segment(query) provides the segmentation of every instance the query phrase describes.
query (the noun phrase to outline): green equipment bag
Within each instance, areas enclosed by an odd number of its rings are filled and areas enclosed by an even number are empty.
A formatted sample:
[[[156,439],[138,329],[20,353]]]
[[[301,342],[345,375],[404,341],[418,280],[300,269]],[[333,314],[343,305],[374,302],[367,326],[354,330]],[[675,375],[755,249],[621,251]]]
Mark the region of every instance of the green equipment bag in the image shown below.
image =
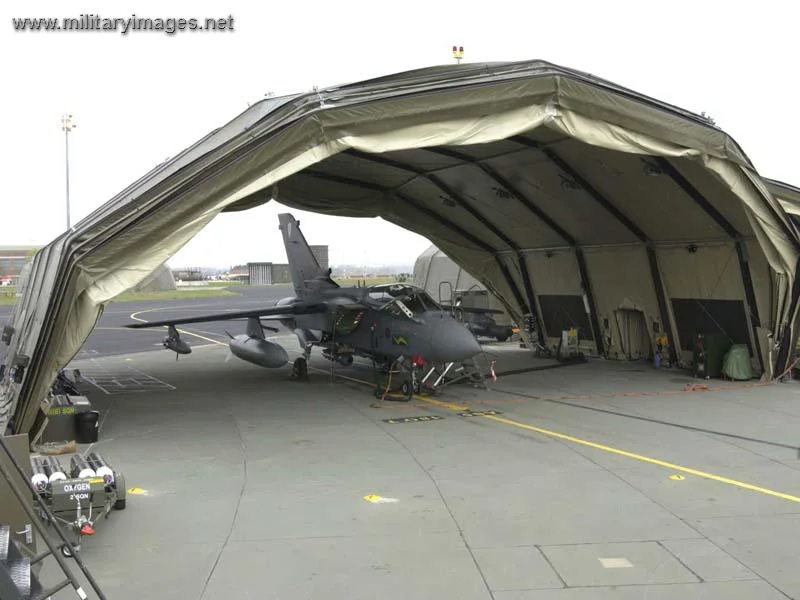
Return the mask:
[[[741,344],[736,344],[725,354],[723,364],[723,372],[726,378],[734,380],[748,380],[752,378],[752,370],[748,346]]]

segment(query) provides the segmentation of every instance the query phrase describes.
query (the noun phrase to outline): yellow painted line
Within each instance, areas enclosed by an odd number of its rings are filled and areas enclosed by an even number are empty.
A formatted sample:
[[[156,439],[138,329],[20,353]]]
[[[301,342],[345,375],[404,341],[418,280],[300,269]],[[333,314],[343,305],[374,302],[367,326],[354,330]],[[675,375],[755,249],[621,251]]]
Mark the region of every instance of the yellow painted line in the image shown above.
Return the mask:
[[[211,343],[227,347],[228,344],[190,331],[176,328],[176,330],[180,333],[198,338]],[[153,308],[135,312],[130,315],[131,319],[142,322],[147,322],[146,320],[138,317],[138,315],[155,310],[161,310],[158,308]]]
[[[364,496],[363,499],[369,502],[378,504],[383,503],[394,503],[399,501],[394,498],[388,498],[373,494],[369,494],[371,495]]]
[[[800,497],[768,489],[725,477],[656,459],[553,431],[533,426],[510,419],[494,415],[480,415],[484,418],[525,430],[531,431],[559,439],[648,463],[730,485],[793,502],[800,503]],[[435,405],[458,411],[469,410],[468,407],[460,406],[456,404],[438,401],[420,396],[415,396],[416,399]]]
[[[553,431],[537,427],[495,415],[480,415],[484,418],[489,419],[511,426],[545,435],[633,459],[704,478],[790,501],[800,503],[800,497],[768,489],[725,477],[656,459]],[[435,400],[420,395],[414,395],[414,399],[455,411],[472,410],[467,406]],[[179,330],[183,333],[197,337],[219,345],[227,346],[227,344],[191,332]],[[334,376],[371,386],[375,384],[333,372]],[[132,319],[141,320],[135,316],[148,311],[140,311],[131,315]],[[321,369],[313,368],[318,371],[327,372]]]

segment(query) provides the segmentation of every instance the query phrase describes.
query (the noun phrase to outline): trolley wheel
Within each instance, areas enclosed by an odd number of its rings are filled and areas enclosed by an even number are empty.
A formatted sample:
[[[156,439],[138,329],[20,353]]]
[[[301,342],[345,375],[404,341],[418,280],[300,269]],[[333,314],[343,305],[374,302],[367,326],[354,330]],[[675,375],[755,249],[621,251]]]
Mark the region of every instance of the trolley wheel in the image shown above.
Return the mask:
[[[62,555],[68,558],[72,557],[73,556],[73,552],[72,551],[68,545],[62,545],[61,547],[61,551]],[[78,544],[73,546],[76,553],[81,550],[80,549],[80,544]]]
[[[122,498],[124,499],[117,499],[114,504],[113,508],[116,510],[124,510],[126,507],[126,499]]]

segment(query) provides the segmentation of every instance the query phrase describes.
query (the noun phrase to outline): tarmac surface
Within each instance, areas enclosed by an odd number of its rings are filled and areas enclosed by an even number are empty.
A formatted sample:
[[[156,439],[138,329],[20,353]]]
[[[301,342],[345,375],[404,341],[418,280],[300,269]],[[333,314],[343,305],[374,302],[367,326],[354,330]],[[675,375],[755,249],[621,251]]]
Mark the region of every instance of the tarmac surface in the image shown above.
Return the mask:
[[[162,341],[165,334],[165,329],[128,329],[123,326],[142,320],[157,320],[178,316],[185,317],[205,313],[216,313],[273,306],[280,299],[294,294],[291,284],[267,286],[236,286],[232,288],[239,296],[229,296],[156,301],[151,303],[142,301],[124,302],[113,302],[107,305],[97,325],[83,346],[78,356],[109,356],[162,348]],[[225,329],[235,334],[244,332],[244,321],[236,322],[212,322],[194,326],[195,335],[186,336],[186,342],[193,346],[209,342],[202,337],[207,336],[219,340],[228,339]],[[0,306],[0,324],[5,324],[13,310],[12,306]],[[5,355],[6,346],[0,346],[0,361]],[[281,331],[287,331],[276,321],[273,325]]]
[[[344,367],[325,361],[315,349],[308,382],[291,379],[289,366],[268,371],[233,358],[216,330],[199,324],[196,351],[178,361],[165,350],[101,356],[139,346],[140,334],[116,328],[130,307],[112,305],[104,317],[111,328],[69,366],[81,370],[87,395],[101,414],[100,440],[93,447],[124,474],[130,489],[126,511],[114,511],[83,544],[81,555],[109,598],[236,599],[492,599],[496,600],[669,599],[800,599],[800,438],[800,384],[700,382],[680,371],[654,370],[650,364],[597,361],[566,366],[534,358],[511,343],[485,346],[499,376],[484,388],[458,383],[406,403],[375,399],[371,370],[364,365]],[[293,356],[300,349],[294,336],[275,335]],[[190,307],[162,306],[163,311],[195,311],[197,301]],[[710,389],[686,391],[685,386],[700,383]],[[146,348],[160,347],[161,330]],[[503,376],[522,367],[539,370]],[[213,302],[231,308],[228,297]]]
[[[130,329],[123,327],[139,320],[152,321],[178,317],[186,317],[209,313],[220,313],[274,306],[279,299],[294,295],[291,285],[276,285],[255,287],[239,286],[232,288],[240,296],[230,296],[159,301],[153,303],[133,302],[110,303],[104,311],[97,326],[84,344],[80,356],[99,355],[108,356],[161,348],[166,329]],[[226,329],[234,335],[244,332],[245,321],[214,322],[196,324],[191,327],[193,334],[185,336],[187,343],[194,346],[210,343],[203,337],[209,337],[218,340],[228,340]],[[271,322],[281,332],[287,332],[278,322]]]

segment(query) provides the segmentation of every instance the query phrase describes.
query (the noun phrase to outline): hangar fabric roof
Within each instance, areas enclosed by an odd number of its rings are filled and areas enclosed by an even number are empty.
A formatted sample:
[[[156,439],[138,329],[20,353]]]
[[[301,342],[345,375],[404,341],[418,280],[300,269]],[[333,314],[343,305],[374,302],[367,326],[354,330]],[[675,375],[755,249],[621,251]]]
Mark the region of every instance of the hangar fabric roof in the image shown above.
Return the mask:
[[[137,181],[37,254],[7,336],[12,345],[6,363],[15,376],[4,378],[0,390],[0,419],[14,411],[14,431],[30,431],[57,371],[75,356],[96,322],[104,303],[145,279],[222,211],[243,210],[272,199],[296,208],[341,216],[380,217],[424,235],[501,297],[515,316],[535,311],[535,283],[528,261],[531,252],[575,250],[582,282],[587,283],[584,249],[634,247],[646,250],[661,313],[666,311],[654,247],[704,242],[735,243],[743,273],[747,264],[744,241],[756,245],[778,277],[769,327],[780,352],[776,365],[785,364],[797,314],[796,268],[800,254],[800,235],[738,144],[704,118],[591,75],[542,61],[438,66],[260,102]],[[745,283],[748,305],[755,311],[754,285]]]
[[[795,223],[800,223],[800,188],[775,180],[769,179],[765,179],[766,186],[772,194],[778,201],[781,206]]]

